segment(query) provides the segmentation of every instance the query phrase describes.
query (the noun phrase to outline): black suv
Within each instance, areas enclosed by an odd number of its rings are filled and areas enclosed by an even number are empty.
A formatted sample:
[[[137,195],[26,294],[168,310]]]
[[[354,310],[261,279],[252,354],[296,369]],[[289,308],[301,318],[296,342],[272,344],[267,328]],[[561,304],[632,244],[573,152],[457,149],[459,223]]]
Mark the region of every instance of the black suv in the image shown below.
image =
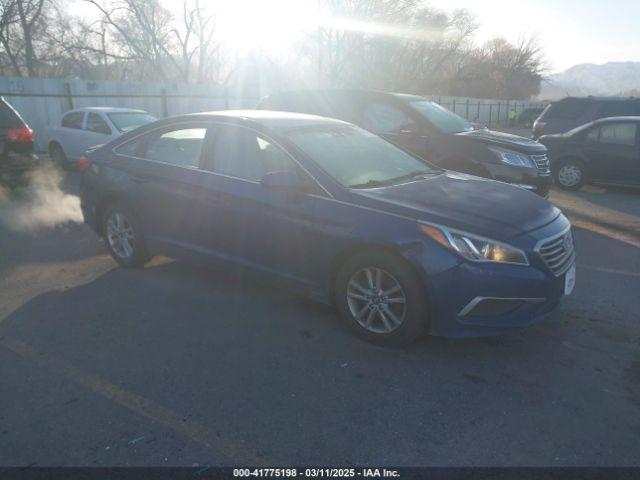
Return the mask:
[[[356,124],[429,161],[444,168],[517,185],[546,197],[551,180],[546,148],[539,143],[523,137],[481,129],[475,129],[470,122],[437,104],[421,96],[392,93],[344,89],[285,92],[273,94],[263,99],[257,107],[263,109],[313,114],[340,119]]]
[[[32,131],[26,123],[18,113],[4,98],[0,97],[0,183],[10,186],[14,186],[23,182],[24,180],[23,174],[32,168],[37,164],[38,158],[34,153],[34,136]]]
[[[577,127],[601,118],[627,116],[640,116],[640,98],[630,97],[590,97],[568,97],[550,104],[546,108],[533,124],[533,138],[536,139],[543,135],[567,132]]]

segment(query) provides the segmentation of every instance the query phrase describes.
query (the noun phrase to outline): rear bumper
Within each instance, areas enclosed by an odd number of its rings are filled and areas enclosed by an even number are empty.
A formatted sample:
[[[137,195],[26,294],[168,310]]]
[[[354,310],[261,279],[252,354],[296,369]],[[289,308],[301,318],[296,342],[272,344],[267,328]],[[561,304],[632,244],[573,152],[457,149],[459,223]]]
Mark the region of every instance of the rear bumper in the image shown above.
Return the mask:
[[[30,153],[18,153],[10,152],[0,156],[0,182],[7,184],[14,184],[26,181],[23,176],[23,174],[35,168],[40,165],[39,158],[37,155]]]
[[[81,204],[81,208],[84,218],[84,222],[92,228],[95,232],[99,234],[100,232],[98,219],[97,212],[95,205],[83,203]]]

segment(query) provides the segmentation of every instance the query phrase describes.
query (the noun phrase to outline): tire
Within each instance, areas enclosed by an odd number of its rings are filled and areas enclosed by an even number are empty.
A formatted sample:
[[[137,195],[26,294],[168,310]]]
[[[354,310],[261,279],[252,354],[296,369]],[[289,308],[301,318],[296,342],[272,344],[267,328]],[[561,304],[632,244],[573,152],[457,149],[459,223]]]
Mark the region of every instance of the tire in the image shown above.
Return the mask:
[[[585,163],[578,159],[569,158],[560,161],[554,171],[554,182],[561,188],[567,190],[579,190],[585,183],[587,179],[587,169]]]
[[[343,321],[358,337],[373,343],[388,346],[399,346],[406,345],[420,338],[428,328],[428,305],[422,283],[419,277],[401,257],[386,252],[373,250],[356,254],[348,259],[337,273],[334,291],[336,305]],[[376,292],[372,292],[371,285],[375,287]]]
[[[104,232],[104,237],[105,243],[111,255],[118,264],[126,268],[134,268],[143,266],[151,257],[148,255],[143,233],[134,215],[127,208],[120,204],[115,204],[108,207],[103,217],[102,231]]]
[[[53,163],[58,164],[62,169],[68,170],[70,167],[67,157],[64,151],[58,143],[54,142],[49,145],[49,154]]]

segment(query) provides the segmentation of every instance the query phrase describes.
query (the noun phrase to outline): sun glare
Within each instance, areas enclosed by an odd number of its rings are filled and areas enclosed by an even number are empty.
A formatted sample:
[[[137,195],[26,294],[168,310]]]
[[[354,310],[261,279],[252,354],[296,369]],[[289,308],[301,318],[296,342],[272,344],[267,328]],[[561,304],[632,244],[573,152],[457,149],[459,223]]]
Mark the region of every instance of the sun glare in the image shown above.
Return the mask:
[[[302,34],[317,27],[317,3],[306,0],[275,0],[271,1],[257,0],[235,0],[216,4],[218,34],[223,41],[239,52],[247,52],[253,50],[261,50],[284,51]]]

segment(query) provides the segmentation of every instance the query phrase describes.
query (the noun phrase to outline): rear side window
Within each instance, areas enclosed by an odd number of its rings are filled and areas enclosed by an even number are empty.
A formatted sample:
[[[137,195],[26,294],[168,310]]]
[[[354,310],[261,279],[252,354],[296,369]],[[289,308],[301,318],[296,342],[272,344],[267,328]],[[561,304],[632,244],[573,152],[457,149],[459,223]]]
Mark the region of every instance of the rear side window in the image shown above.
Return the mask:
[[[280,171],[288,171],[299,173],[297,166],[291,158],[278,146],[251,130],[233,126],[220,126],[215,128],[215,135],[213,139],[213,148],[211,157],[202,168],[218,173],[252,181],[259,181],[268,173]]]
[[[109,135],[112,133],[110,128],[106,122],[98,115],[94,113],[89,113],[87,119],[86,126],[86,130],[96,133]]]
[[[601,117],[632,116],[640,115],[640,102],[636,101],[619,101],[615,102],[607,102],[600,106],[598,110],[598,116]]]
[[[636,136],[637,126],[632,123],[612,123],[600,127],[600,132],[599,139],[600,143],[605,143],[619,145],[633,146],[636,142]]]
[[[586,113],[590,105],[587,101],[572,100],[567,101],[561,101],[551,104],[545,112],[544,117],[547,118],[572,119],[577,119]]]
[[[120,155],[132,156],[137,157],[141,155],[141,151],[144,143],[145,137],[139,137],[118,146],[114,150],[114,152]]]
[[[19,128],[24,126],[23,122],[17,114],[13,109],[4,99],[0,99],[0,128]]]
[[[362,112],[362,126],[365,128],[374,132],[387,133],[398,133],[403,129],[415,123],[410,116],[394,106],[378,102],[373,102],[366,105]]]
[[[83,121],[84,116],[84,112],[72,112],[65,115],[64,116],[61,123],[62,127],[68,128],[81,129]]]
[[[161,132],[154,133],[147,139],[145,158],[151,160],[178,166],[198,168],[203,145],[207,130],[204,126],[195,128],[184,128]]]
[[[334,115],[329,99],[322,94],[317,92],[298,92],[286,94],[276,95],[272,97],[268,98],[263,101],[264,108],[280,111],[285,111],[299,113],[304,113],[330,117]]]

